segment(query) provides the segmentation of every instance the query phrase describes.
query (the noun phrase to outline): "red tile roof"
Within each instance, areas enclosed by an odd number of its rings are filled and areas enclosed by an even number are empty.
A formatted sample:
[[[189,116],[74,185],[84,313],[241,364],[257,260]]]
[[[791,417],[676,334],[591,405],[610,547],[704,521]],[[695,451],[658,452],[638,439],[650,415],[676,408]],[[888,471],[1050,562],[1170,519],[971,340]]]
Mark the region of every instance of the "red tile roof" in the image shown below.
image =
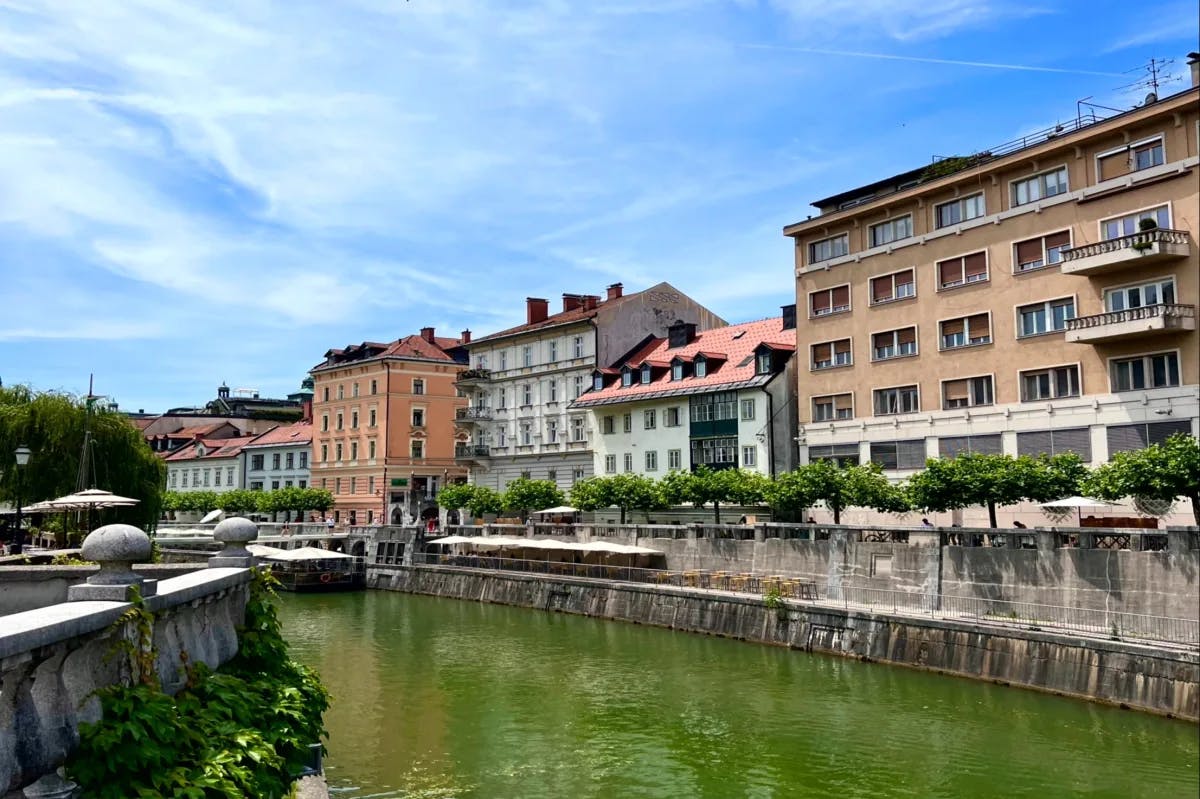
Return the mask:
[[[349,345],[341,349],[331,349],[325,353],[325,360],[313,368],[313,371],[357,364],[374,358],[393,357],[452,362],[462,362],[450,354],[450,350],[463,346],[461,339],[434,336],[432,343],[419,334],[411,334],[390,343],[367,342],[357,345]]]
[[[705,377],[686,376],[681,380],[672,380],[669,369],[653,377],[646,385],[637,381],[631,386],[623,388],[618,380],[599,391],[589,390],[572,403],[572,407],[584,407],[624,402],[655,397],[739,388],[764,384],[774,375],[756,375],[755,350],[762,344],[779,351],[794,351],[796,339],[795,329],[783,329],[781,316],[719,328],[700,333],[686,346],[670,349],[668,339],[657,339],[634,354],[627,362],[630,366],[641,366],[634,358],[653,363],[668,362],[677,357],[689,362],[701,354],[717,363],[711,364]]]
[[[197,437],[204,438],[229,423],[222,421],[205,425],[185,427],[173,432],[162,434],[168,438],[177,438],[193,439]]]
[[[276,446],[291,445],[295,446],[311,444],[312,438],[313,426],[310,421],[301,421],[292,424],[276,426],[255,438],[244,448],[254,448],[268,446]]]
[[[471,345],[517,334],[545,328],[559,326],[587,320],[596,316],[601,308],[615,306],[643,292],[632,292],[612,299],[602,299],[595,295],[595,306],[591,308],[583,307],[548,315],[546,319],[536,322],[519,325],[480,337],[472,339]],[[578,295],[581,297],[594,295]]]
[[[197,455],[197,447],[190,445],[185,445],[166,456],[165,460],[171,462],[233,457],[240,453],[244,446],[254,440],[257,436],[252,435],[226,439],[202,439],[199,443],[203,445],[206,453],[202,456]]]

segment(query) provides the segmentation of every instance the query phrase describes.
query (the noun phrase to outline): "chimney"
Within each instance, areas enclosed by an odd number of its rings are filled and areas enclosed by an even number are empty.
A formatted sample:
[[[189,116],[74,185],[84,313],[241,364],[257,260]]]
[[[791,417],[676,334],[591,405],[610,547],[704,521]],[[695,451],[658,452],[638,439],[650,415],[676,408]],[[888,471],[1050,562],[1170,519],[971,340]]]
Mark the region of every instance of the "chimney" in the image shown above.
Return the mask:
[[[610,285],[607,288],[607,300],[610,301],[623,297],[623,284],[618,282]]]
[[[435,343],[435,327],[423,327],[420,332],[421,338],[430,343]]]
[[[691,343],[695,338],[696,325],[693,323],[688,323],[681,320],[676,320],[668,329],[668,349],[683,347]]]
[[[582,298],[582,308],[589,311],[595,309],[598,305],[600,299],[598,295],[584,295]]]
[[[1192,87],[1200,86],[1200,52],[1192,52],[1188,54],[1188,64],[1190,68],[1191,82]]]
[[[301,421],[306,422],[312,422],[313,417],[312,414],[312,399],[306,399],[301,401],[301,411],[302,409]]]
[[[461,343],[464,345],[471,343],[471,333],[470,329],[464,329],[461,334]]]
[[[562,308],[563,312],[579,309],[583,306],[583,295],[563,293],[562,298]]]
[[[527,324],[532,324],[544,321],[548,316],[548,300],[540,298],[527,297]]]
[[[796,329],[796,303],[791,304],[782,306],[782,330]]]

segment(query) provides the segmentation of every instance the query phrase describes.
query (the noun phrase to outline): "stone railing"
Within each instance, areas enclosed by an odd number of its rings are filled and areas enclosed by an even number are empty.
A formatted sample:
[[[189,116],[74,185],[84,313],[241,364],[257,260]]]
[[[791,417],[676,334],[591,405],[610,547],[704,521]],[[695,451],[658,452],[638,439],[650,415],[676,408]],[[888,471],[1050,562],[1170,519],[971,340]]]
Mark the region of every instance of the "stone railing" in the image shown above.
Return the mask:
[[[1154,243],[1187,244],[1189,240],[1187,232],[1163,228],[1158,228],[1093,243],[1062,250],[1064,261],[1070,262],[1093,256],[1131,248],[1140,250],[1150,248]]]
[[[136,631],[119,620],[132,607],[133,587],[139,588],[146,610],[154,615],[153,638],[156,671],[163,689],[173,694],[183,686],[186,676],[181,655],[215,669],[233,657],[238,648],[237,627],[243,623],[253,560],[244,546],[258,535],[256,526],[246,519],[232,518],[219,524],[213,535],[226,549],[209,560],[209,568],[159,581],[134,573],[132,564],[146,561],[152,552],[149,538],[139,529],[126,525],[111,525],[94,530],[83,543],[82,556],[101,565],[86,583],[70,586],[67,602],[5,616],[0,621],[0,795],[27,788],[26,796],[74,796],[74,787],[56,772],[79,741],[79,724],[99,721],[102,712],[95,691],[106,686],[131,682],[133,675],[127,659],[116,654],[120,640],[135,641]]]
[[[1156,304],[1068,319],[1066,328],[1068,332],[1127,322],[1163,317],[1168,328],[1173,326],[1172,320],[1195,317],[1195,306],[1180,304]]]

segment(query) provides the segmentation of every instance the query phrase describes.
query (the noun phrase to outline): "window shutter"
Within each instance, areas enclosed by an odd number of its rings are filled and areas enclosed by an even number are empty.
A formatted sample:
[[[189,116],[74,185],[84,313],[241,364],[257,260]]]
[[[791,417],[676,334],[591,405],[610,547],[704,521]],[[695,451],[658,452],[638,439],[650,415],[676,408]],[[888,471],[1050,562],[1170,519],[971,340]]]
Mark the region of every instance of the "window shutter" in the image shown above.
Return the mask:
[[[1046,249],[1057,247],[1061,247],[1069,245],[1070,241],[1070,231],[1060,231],[1046,236],[1044,240]]]
[[[984,436],[976,436],[970,437],[970,447],[972,452],[982,454],[1002,454],[1002,441],[1000,435],[986,435]]]
[[[819,313],[826,312],[831,308],[831,293],[828,291],[820,291],[811,295],[812,311],[814,315]]]
[[[911,469],[924,468],[926,461],[926,447],[924,439],[896,441],[897,449],[897,461],[899,469]]]
[[[832,290],[833,302],[834,307],[848,306],[850,302],[850,290],[849,286],[841,286]]]
[[[1053,450],[1054,454],[1073,453],[1077,454],[1085,463],[1091,461],[1091,445],[1090,430],[1086,428],[1075,428],[1063,430],[1056,430],[1052,432]]]
[[[896,336],[898,344],[904,344],[915,343],[916,339],[916,327],[910,327],[908,328],[904,328],[896,332]]]
[[[875,442],[870,445],[870,451],[871,461],[878,464],[882,468],[886,470],[898,469],[897,442]]]
[[[967,279],[976,276],[985,275],[987,271],[987,257],[986,252],[980,252],[969,255],[964,258],[964,270]]]
[[[969,438],[964,436],[958,437],[940,437],[938,444],[940,457],[947,458],[952,458],[964,452],[969,451]]]
[[[852,394],[841,394],[834,397],[834,404],[836,409],[841,410],[850,410],[852,407]]]
[[[892,289],[891,277],[882,277],[872,279],[871,284],[872,300],[876,302],[889,299],[893,296]]]
[[[1033,431],[1031,432],[1019,432],[1017,436],[1017,445],[1018,455],[1024,455],[1037,456],[1043,454],[1054,454],[1052,431]]]
[[[914,281],[914,274],[913,270],[907,270],[907,271],[900,273],[895,276],[895,282],[897,286],[911,285]]]
[[[891,332],[873,334],[873,347],[877,348],[889,346],[893,341],[893,333]]]
[[[1179,433],[1190,433],[1191,423],[1186,420],[1172,420],[1172,421],[1153,423],[1148,424],[1147,438],[1148,444],[1159,444],[1163,442],[1172,435]]]
[[[1107,427],[1107,436],[1110,455],[1115,452],[1141,449],[1146,446],[1147,431],[1145,424],[1134,424],[1136,425],[1113,426]]]
[[[968,321],[970,336],[973,339],[985,336],[990,337],[991,333],[990,328],[990,322],[987,313],[979,314],[969,317]]]
[[[827,360],[831,360],[832,356],[832,345],[828,343],[819,344],[813,345],[813,362],[816,363]]]
[[[962,259],[952,259],[937,263],[939,279],[939,285],[944,286],[957,283],[963,281],[962,270]]]
[[[1042,243],[1041,238],[1017,243],[1016,246],[1017,265],[1042,260],[1043,256]]]
[[[963,400],[967,399],[968,393],[968,382],[965,380],[954,380],[944,384],[944,395],[947,402],[955,400]]]
[[[849,353],[851,348],[850,341],[849,339],[844,339],[833,343],[833,348],[834,352],[840,354]]]
[[[941,325],[941,332],[943,336],[948,335],[956,334],[964,332],[964,319],[956,319],[942,322]]]
[[[1130,171],[1129,164],[1130,154],[1127,149],[1102,158],[1099,161],[1100,180],[1107,180],[1122,175],[1126,174]]]

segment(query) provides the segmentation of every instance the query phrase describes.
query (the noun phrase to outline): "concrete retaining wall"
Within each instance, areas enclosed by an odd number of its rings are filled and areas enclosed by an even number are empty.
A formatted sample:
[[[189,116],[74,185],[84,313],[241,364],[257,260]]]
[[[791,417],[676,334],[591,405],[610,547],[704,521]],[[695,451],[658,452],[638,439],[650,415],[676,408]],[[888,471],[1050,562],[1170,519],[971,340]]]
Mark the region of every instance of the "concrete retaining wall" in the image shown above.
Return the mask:
[[[537,575],[481,572],[444,567],[375,566],[368,570],[368,586],[380,589],[482,601],[606,618],[898,664],[1095,700],[1195,721],[1200,720],[1200,653],[1013,628],[863,611],[788,601],[784,612],[766,608],[759,599],[675,587],[603,582]],[[697,557],[720,558],[722,551],[739,550],[752,542],[715,542],[720,547]]]
[[[83,583],[100,568],[94,565],[64,566],[10,566],[0,569],[0,616],[66,602],[69,586]],[[204,568],[206,561],[201,561],[188,564],[140,564],[134,566],[135,571],[143,577],[164,580]]]

